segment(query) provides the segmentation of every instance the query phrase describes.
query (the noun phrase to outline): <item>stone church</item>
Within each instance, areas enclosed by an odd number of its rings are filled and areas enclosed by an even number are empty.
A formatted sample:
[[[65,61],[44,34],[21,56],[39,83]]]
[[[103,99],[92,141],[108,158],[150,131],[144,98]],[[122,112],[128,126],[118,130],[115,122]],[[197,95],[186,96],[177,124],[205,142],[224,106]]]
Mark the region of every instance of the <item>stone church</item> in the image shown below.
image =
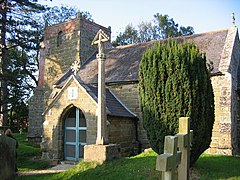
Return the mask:
[[[44,40],[40,54],[39,79],[39,83],[29,103],[29,128],[28,139],[32,141],[41,143],[42,151],[47,153],[48,158],[52,159],[69,160],[77,161],[83,157],[84,151],[83,147],[87,144],[95,144],[97,133],[97,88],[98,68],[96,56],[97,52],[97,46],[92,46],[91,43],[99,29],[103,30],[111,38],[111,27],[107,28],[92,22],[80,18],[76,18],[62,23],[47,27],[44,33]],[[230,29],[216,31],[176,38],[177,41],[193,41],[202,52],[206,53],[207,59],[211,67],[211,77],[215,98],[215,122],[212,137],[212,142],[207,153],[228,154],[239,153],[240,145],[240,119],[239,115],[240,75],[239,69],[240,55],[240,45],[237,27],[234,24]],[[141,113],[138,97],[138,76],[139,64],[142,55],[146,49],[151,47],[156,41],[123,46],[113,48],[110,42],[105,43],[105,53],[107,57],[105,64],[107,131],[110,143],[120,144],[121,156],[127,156],[137,154],[149,146],[146,134],[142,124]],[[73,68],[80,63],[80,69]]]

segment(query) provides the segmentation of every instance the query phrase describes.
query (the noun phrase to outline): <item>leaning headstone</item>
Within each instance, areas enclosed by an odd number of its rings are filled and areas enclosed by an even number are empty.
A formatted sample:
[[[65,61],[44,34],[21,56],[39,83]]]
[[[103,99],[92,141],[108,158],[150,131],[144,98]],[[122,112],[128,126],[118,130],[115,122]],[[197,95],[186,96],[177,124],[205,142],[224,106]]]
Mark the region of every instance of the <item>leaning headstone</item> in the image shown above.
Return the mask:
[[[181,152],[178,152],[177,149],[178,137],[176,136],[165,136],[164,147],[164,154],[162,154],[157,156],[156,165],[156,170],[160,171],[162,172],[161,177],[160,179],[167,180],[176,180],[178,176],[177,175],[177,168],[180,163],[181,159]]]
[[[0,179],[6,180],[10,179],[14,179],[16,166],[15,160],[16,162],[16,142],[15,140],[4,135],[0,135]]]
[[[179,118],[179,133],[177,134],[178,138],[178,147],[182,154],[181,159],[181,163],[178,167],[178,179],[181,180],[189,180],[190,159],[190,147],[192,139],[193,131],[190,130],[190,118],[188,117],[183,117]]]

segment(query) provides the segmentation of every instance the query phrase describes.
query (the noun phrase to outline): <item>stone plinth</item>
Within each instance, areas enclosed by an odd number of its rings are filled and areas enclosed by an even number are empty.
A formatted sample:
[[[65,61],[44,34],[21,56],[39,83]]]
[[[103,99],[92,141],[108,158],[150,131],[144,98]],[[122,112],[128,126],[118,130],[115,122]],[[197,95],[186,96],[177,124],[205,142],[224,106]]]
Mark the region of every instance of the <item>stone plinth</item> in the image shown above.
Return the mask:
[[[120,145],[116,144],[103,145],[99,145],[93,144],[95,145],[85,145],[84,148],[84,161],[93,161],[98,162],[102,164],[104,161],[113,159],[119,157],[120,157]]]

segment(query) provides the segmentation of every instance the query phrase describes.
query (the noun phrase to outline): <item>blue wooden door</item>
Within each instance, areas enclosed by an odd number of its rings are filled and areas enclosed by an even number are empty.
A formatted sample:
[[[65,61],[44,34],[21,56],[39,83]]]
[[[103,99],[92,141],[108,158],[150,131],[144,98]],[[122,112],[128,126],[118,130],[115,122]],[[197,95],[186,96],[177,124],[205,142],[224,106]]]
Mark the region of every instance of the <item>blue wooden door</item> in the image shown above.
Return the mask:
[[[87,129],[86,124],[86,120],[81,110],[75,107],[74,107],[70,109],[65,121],[64,130],[65,128],[64,147],[64,156],[65,160],[75,161],[79,161],[79,159],[83,157],[84,153],[84,145],[86,145],[86,131]]]

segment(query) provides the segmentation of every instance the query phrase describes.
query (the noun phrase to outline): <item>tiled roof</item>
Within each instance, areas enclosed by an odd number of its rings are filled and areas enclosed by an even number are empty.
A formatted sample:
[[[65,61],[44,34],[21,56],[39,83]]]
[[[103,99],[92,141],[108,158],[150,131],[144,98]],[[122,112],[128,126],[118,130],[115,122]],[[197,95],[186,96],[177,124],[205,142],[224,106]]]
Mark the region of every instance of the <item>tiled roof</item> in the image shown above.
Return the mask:
[[[117,98],[109,89],[106,89],[106,105],[109,112],[108,111],[108,115],[120,117],[125,117],[136,118],[136,115],[131,112],[128,108],[124,106],[122,102],[118,99]],[[88,86],[95,95],[97,98],[98,96],[98,91],[97,87],[93,86]]]
[[[105,62],[106,82],[138,81],[139,62],[140,62],[142,55],[146,50],[148,48],[152,47],[154,43],[158,42],[160,41],[151,41],[149,42],[136,44],[132,45],[122,46],[115,48],[105,50],[105,54],[108,56]],[[206,53],[207,60],[213,62],[213,68],[212,73],[216,73],[220,71],[218,69],[222,51],[224,46],[228,31],[229,30],[220,30],[222,31],[217,31],[180,37],[175,38],[173,39],[180,42],[187,41],[193,41],[200,50],[202,52]],[[81,68],[78,74],[84,82],[88,84],[91,83],[97,83],[97,76],[98,72],[97,64],[96,55],[93,55]]]

